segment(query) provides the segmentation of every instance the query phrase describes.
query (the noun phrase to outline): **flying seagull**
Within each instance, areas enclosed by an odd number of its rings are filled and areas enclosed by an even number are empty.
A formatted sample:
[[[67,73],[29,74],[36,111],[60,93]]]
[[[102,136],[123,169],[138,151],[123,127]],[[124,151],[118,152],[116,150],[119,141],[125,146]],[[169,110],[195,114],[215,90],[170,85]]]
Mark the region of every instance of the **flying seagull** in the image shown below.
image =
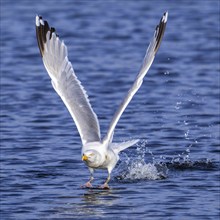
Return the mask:
[[[55,28],[49,26],[48,22],[44,20],[41,16],[36,15],[36,33],[38,44],[44,65],[51,79],[52,86],[61,98],[69,111],[75,123],[81,138],[82,144],[82,149],[81,153],[82,159],[88,167],[91,175],[89,181],[83,186],[88,187],[92,187],[91,183],[94,179],[93,174],[95,169],[107,169],[108,173],[108,176],[101,188],[109,188],[108,183],[110,180],[111,173],[119,159],[119,152],[133,145],[139,141],[137,140],[132,140],[120,143],[112,143],[113,136],[115,128],[122,114],[129,103],[142,84],[143,79],[151,66],[161,43],[164,33],[168,16],[168,12],[165,12],[156,28],[152,39],[149,45],[140,70],[132,86],[116,112],[110,124],[109,128],[105,137],[101,139],[98,119],[90,104],[89,99],[85,90],[78,79],[68,58],[67,46],[60,39],[56,32]]]

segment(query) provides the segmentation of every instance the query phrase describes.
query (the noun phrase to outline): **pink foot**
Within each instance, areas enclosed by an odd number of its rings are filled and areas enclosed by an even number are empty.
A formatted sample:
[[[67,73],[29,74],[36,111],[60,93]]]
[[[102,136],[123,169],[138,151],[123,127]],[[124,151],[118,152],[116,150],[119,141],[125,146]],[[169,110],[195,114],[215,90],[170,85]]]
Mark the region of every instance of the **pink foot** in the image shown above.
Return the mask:
[[[81,188],[92,188],[93,187],[91,183],[89,182],[87,182],[87,183],[81,186]]]
[[[104,184],[99,187],[99,188],[104,189],[110,189],[110,188],[107,183],[104,183]]]

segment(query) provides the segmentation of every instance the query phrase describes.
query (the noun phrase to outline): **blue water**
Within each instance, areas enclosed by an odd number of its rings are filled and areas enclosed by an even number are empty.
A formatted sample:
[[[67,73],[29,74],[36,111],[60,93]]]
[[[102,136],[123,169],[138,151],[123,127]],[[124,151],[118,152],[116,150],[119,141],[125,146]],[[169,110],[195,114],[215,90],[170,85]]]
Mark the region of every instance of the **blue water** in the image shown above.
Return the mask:
[[[187,1],[122,1],[117,0],[105,1],[27,1],[1,0],[1,182],[1,211],[0,218],[5,220],[16,219],[160,219],[219,219],[220,193],[220,159],[219,114],[220,110],[219,45],[219,0]],[[169,18],[164,38],[155,60],[142,86],[124,113],[115,131],[114,141],[122,141],[137,138],[142,139],[139,143],[121,154],[121,159],[114,171],[109,190],[86,190],[79,187],[87,181],[89,174],[87,168],[80,159],[81,143],[77,130],[68,112],[60,99],[53,89],[41,59],[35,36],[35,14],[41,14],[51,25],[55,26],[59,35],[65,42],[69,50],[69,57],[78,76],[88,93],[93,107],[99,118],[103,137],[113,115],[132,83],[139,69],[148,44],[153,34],[155,28],[165,10],[169,10]],[[99,186],[107,176],[107,171],[97,171],[94,184]]]

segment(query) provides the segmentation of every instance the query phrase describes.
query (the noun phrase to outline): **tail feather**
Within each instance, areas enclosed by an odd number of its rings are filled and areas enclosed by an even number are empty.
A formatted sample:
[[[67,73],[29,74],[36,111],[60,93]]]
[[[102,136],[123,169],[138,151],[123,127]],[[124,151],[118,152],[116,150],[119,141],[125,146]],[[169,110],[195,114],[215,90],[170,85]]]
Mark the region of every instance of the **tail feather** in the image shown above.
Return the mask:
[[[111,148],[117,153],[118,153],[129,147],[134,145],[135,144],[139,141],[139,139],[135,139],[135,140],[126,141],[126,142],[117,143],[113,143],[111,144]]]

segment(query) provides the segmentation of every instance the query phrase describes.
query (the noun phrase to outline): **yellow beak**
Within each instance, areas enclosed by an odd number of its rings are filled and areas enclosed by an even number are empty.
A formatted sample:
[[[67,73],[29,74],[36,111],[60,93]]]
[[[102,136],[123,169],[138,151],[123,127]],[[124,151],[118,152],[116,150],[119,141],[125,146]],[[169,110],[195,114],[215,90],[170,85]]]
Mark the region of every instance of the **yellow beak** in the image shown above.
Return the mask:
[[[89,158],[85,155],[83,155],[82,158],[83,161],[87,161],[88,159]]]

